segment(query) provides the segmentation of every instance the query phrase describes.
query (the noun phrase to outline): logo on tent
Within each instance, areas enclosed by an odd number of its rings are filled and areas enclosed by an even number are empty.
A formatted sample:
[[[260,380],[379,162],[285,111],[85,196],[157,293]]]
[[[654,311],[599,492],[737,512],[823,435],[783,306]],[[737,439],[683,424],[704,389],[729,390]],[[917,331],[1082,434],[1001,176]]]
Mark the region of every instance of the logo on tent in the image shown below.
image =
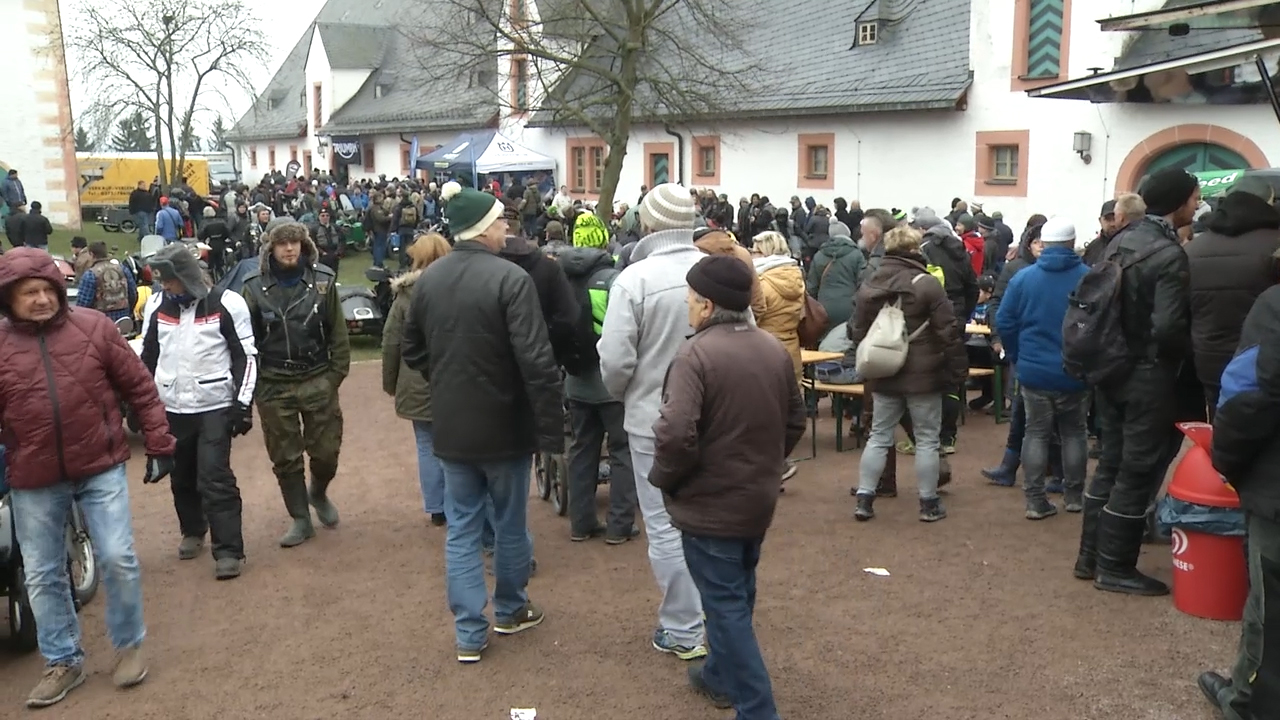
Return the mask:
[[[498,142],[496,144],[497,148],[503,152],[508,153],[513,153],[515,150],[514,146],[510,143],[506,142]]]

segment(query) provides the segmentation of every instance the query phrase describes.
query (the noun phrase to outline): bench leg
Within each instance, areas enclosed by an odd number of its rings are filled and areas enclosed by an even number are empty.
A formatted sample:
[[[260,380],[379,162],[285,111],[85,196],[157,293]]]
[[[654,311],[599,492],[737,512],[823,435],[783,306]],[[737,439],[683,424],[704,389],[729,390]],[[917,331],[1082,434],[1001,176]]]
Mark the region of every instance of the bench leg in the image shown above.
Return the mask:
[[[843,404],[844,399],[842,394],[838,393],[832,393],[832,405],[834,412],[836,435],[836,448],[838,453],[843,451],[843,423],[844,419]]]
[[[999,362],[994,363],[993,390],[993,394],[995,405],[994,416],[996,425],[1004,422],[1004,383],[1003,370]]]

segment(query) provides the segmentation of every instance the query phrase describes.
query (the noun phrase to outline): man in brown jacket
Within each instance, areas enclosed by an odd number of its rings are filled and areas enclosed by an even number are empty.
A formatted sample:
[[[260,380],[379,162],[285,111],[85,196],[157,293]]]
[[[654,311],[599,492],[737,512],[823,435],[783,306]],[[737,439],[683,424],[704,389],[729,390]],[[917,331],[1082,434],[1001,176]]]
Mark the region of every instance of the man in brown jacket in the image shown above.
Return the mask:
[[[806,415],[789,354],[774,337],[748,323],[755,273],[730,255],[711,255],[699,261],[687,274],[690,325],[697,330],[674,357],[664,385],[659,419],[654,423],[655,457],[649,483],[661,489],[674,526],[681,531],[686,564],[702,599],[710,652],[705,663],[689,666],[689,683],[720,708],[736,707],[739,718],[777,718],[769,677],[751,623],[756,592],[755,572],[765,534],[771,524],[782,480],[776,470],[803,436]]]

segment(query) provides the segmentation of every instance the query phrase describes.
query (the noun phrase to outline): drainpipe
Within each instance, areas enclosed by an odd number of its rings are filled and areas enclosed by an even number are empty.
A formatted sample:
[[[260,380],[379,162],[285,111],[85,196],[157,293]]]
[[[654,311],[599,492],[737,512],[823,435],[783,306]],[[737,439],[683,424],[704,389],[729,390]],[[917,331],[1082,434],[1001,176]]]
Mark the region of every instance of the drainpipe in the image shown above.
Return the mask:
[[[665,132],[677,140],[677,182],[683,185],[684,175],[683,176],[684,164],[684,139],[682,135],[672,130],[669,124],[664,123],[663,127]]]

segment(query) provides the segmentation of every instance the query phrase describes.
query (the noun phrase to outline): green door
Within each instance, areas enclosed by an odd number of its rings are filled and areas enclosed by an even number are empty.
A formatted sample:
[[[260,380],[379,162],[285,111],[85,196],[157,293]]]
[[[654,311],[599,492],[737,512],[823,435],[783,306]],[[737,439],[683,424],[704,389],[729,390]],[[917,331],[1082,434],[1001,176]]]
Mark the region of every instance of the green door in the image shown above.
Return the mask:
[[[1233,150],[1218,145],[1206,143],[1193,143],[1180,146],[1166,151],[1149,162],[1143,176],[1147,176],[1159,170],[1174,167],[1183,169],[1190,173],[1221,171],[1250,168],[1248,161]]]

